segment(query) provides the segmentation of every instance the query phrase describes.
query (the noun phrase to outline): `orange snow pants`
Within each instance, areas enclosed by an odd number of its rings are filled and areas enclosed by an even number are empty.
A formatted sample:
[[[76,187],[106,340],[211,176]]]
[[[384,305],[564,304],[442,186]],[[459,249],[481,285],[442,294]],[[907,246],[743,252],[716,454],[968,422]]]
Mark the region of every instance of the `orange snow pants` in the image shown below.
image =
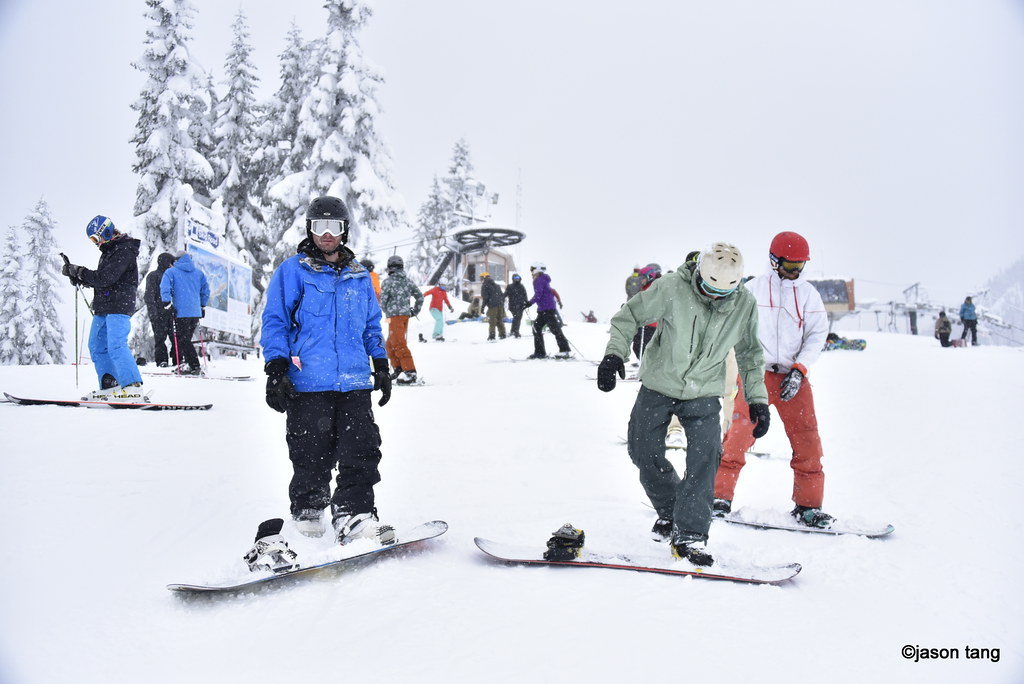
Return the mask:
[[[765,382],[769,397],[769,405],[775,406],[782,421],[792,448],[791,467],[794,473],[793,500],[797,505],[820,509],[823,501],[824,485],[824,474],[821,463],[823,453],[818,431],[811,385],[805,377],[797,395],[787,402],[780,399],[780,386],[786,374],[765,371]],[[732,423],[723,441],[723,453],[715,484],[715,497],[733,501],[736,484],[741,470],[745,464],[745,453],[756,441],[752,435],[753,425],[749,418],[749,409],[741,385],[734,402]]]
[[[385,344],[385,348],[392,368],[400,368],[404,371],[416,371],[415,365],[412,354],[407,345],[407,332],[409,316],[393,316],[388,319],[389,323],[388,337]]]

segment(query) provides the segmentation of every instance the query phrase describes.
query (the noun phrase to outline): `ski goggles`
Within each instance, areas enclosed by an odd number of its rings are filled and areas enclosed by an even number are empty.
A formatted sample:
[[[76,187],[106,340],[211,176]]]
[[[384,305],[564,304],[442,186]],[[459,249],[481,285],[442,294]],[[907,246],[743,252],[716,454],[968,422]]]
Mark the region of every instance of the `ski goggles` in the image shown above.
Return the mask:
[[[335,237],[340,237],[347,231],[347,221],[336,219],[312,219],[310,222],[310,232],[317,237],[321,237],[328,233]]]
[[[772,256],[773,265],[777,268],[780,268],[784,271],[790,273],[800,273],[803,269],[805,267],[806,261],[793,261],[782,259]]]
[[[702,278],[700,281],[699,286],[702,292],[707,295],[714,297],[725,297],[735,292],[737,288],[723,289],[717,288],[709,284]]]

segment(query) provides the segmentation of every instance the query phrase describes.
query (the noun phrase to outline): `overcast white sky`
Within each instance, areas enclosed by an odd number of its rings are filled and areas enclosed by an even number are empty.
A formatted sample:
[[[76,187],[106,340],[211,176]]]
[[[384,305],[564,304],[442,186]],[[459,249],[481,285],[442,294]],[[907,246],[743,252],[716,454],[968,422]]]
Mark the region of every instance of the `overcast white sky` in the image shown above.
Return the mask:
[[[479,178],[502,196],[494,220],[515,224],[517,183],[521,179],[521,227],[529,237],[516,251],[521,264],[543,259],[570,312],[592,309],[607,318],[622,301],[624,280],[631,266],[657,260],[665,269],[677,267],[687,252],[718,240],[734,241],[745,252],[750,273],[763,271],[770,239],[779,230],[801,231],[812,244],[811,276],[856,278],[858,298],[892,299],[917,281],[940,303],[952,304],[1024,255],[1024,4],[1019,0],[764,0],[562,1],[381,0],[361,41],[367,56],[385,71],[380,128],[391,147],[398,187],[413,218],[435,174],[443,174],[457,138],[468,140]],[[84,239],[84,224],[98,212],[128,222],[138,179],[132,174],[134,112],[129,108],[143,81],[129,63],[141,55],[145,26],[143,0],[97,0],[88,4],[51,0],[0,0],[0,148],[4,162],[0,186],[0,229],[20,222],[42,195],[59,221],[61,246],[74,258],[93,264],[97,255]],[[265,95],[277,87],[277,57],[293,17],[309,39],[322,34],[326,12],[318,1],[193,1],[198,10],[194,54],[220,80],[234,13],[241,7],[248,14]]]

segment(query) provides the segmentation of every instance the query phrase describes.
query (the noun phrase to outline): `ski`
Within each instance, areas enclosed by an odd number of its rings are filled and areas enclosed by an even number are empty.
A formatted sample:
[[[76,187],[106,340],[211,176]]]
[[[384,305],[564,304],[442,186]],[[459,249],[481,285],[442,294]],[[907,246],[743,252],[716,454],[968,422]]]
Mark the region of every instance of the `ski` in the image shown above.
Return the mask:
[[[214,376],[203,374],[198,375],[184,374],[179,374],[174,372],[142,371],[143,375],[155,377],[170,377],[188,379],[202,379],[211,380],[234,381],[250,381],[254,379],[253,377],[248,375],[242,376]]]
[[[777,511],[740,509],[720,517],[714,517],[713,520],[767,530],[782,530],[813,534],[821,534],[837,536],[844,535],[854,535],[873,539],[884,537],[894,532],[895,528],[890,524],[873,526],[849,523],[836,519],[830,528],[821,528],[809,527],[796,522],[790,515]]]
[[[184,404],[113,402],[82,400],[66,400],[40,399],[17,397],[5,392],[4,394],[8,402],[23,405],[47,405],[77,407],[104,407],[116,409],[132,409],[150,411],[190,410],[208,410],[212,408],[213,404]]]
[[[477,537],[473,540],[482,552],[495,559],[513,564],[588,567],[626,570],[758,584],[773,584],[791,579],[800,572],[801,566],[797,563],[770,566],[742,565],[721,562],[717,560],[711,567],[704,568],[691,565],[687,561],[674,559],[666,552],[665,557],[648,557],[635,555],[614,554],[592,551],[585,547],[578,548],[578,557],[567,560],[554,560],[545,558],[543,547],[536,548],[503,544]]]
[[[509,357],[508,361],[515,362],[535,362],[539,361],[544,362],[550,361],[563,362],[580,362],[589,363],[593,365],[598,365],[597,363],[574,355],[565,356],[549,355],[539,359],[531,358]]]
[[[206,593],[229,592],[253,588],[285,579],[307,576],[328,568],[340,567],[353,562],[387,553],[440,536],[447,531],[449,525],[445,521],[436,520],[419,525],[405,532],[399,530],[396,541],[392,544],[366,549],[372,542],[368,540],[359,540],[347,546],[338,546],[332,549],[332,553],[341,554],[325,561],[303,566],[287,571],[274,574],[268,571],[247,572],[242,580],[237,578],[218,582],[189,584],[185,583],[167,584],[167,590],[189,593]],[[245,568],[245,564],[240,561],[240,567]]]

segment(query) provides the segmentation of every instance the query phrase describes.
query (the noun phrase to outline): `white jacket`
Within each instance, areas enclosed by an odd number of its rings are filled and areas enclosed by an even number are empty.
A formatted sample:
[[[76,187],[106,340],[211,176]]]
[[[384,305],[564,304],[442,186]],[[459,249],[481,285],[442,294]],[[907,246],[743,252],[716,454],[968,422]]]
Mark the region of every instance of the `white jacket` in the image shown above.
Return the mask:
[[[786,374],[796,363],[808,367],[819,357],[823,349],[829,326],[826,310],[820,295],[814,286],[801,278],[794,280],[783,280],[773,269],[749,281],[745,287],[754,294],[758,304],[759,320],[758,335],[763,349],[766,369]]]

